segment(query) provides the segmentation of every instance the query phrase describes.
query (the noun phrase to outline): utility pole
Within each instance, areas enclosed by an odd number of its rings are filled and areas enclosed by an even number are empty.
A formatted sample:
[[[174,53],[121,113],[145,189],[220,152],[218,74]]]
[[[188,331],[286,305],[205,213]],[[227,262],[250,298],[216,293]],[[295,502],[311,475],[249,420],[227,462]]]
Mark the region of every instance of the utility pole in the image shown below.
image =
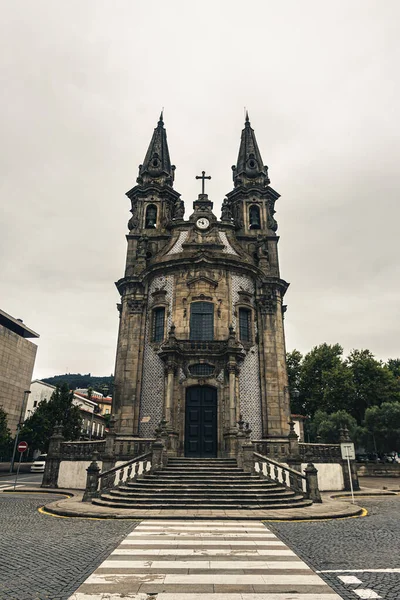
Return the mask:
[[[15,439],[12,458],[10,466],[10,471],[8,472],[12,473],[13,471],[16,451],[18,443],[19,435],[21,429],[24,421],[24,414],[27,402],[28,397],[31,392],[30,390],[26,390],[25,392],[24,390],[24,396],[19,419],[17,426],[16,436]]]

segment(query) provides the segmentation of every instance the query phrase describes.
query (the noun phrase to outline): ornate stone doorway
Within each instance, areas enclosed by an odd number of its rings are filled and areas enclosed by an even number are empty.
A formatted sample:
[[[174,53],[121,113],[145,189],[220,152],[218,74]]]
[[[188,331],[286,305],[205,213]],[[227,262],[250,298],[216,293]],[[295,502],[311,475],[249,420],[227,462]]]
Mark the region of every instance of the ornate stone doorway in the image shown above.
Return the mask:
[[[188,388],[186,394],[185,427],[185,457],[191,457],[211,458],[217,456],[217,389],[207,386],[194,386]]]

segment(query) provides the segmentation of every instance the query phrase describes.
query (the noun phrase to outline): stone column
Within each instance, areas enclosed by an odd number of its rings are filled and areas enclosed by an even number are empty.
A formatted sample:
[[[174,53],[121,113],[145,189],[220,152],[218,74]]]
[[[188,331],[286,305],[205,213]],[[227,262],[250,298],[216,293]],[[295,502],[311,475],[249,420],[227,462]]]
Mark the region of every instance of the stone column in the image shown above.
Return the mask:
[[[306,477],[306,481],[307,497],[315,503],[322,503],[322,500],[320,494],[318,483],[318,472],[313,463],[309,462],[307,466],[304,471]]]
[[[237,370],[236,361],[230,360],[228,363],[227,369],[229,376],[229,423],[231,429],[235,428],[236,424],[236,409],[237,411],[236,402],[236,378]]]
[[[287,377],[284,334],[280,290],[274,288],[266,287],[258,299],[259,313],[259,325],[260,339],[259,348],[260,370],[262,397],[263,437],[274,438],[286,438],[289,433],[288,422],[290,418],[290,406]]]
[[[143,355],[145,323],[146,319],[146,300],[142,290],[136,285],[125,289],[122,301],[120,326],[118,340],[115,373],[115,389],[114,410],[117,420],[117,432],[126,435],[138,435],[140,377]]]
[[[173,362],[168,362],[166,369],[167,379],[166,391],[165,398],[165,410],[164,412],[166,421],[172,426],[172,411],[173,395],[174,377],[176,366]]]
[[[46,462],[45,465],[45,469],[42,482],[41,487],[46,488],[58,488],[58,478],[61,459],[61,444],[64,440],[62,433],[62,425],[58,424],[54,427],[54,432],[50,439]]]
[[[111,415],[109,423],[109,431],[106,435],[105,447],[105,451],[102,457],[103,462],[102,467],[102,471],[104,472],[109,470],[115,466],[116,460],[115,448],[116,434],[115,428],[116,420],[114,415]]]
[[[294,426],[295,425],[293,420],[289,421],[290,432],[288,437],[289,441],[289,454],[286,460],[287,464],[293,469],[297,471],[301,472],[301,459],[299,451],[299,444],[298,437],[295,431]]]
[[[100,471],[97,461],[98,457],[98,453],[95,451],[93,454],[92,461],[87,470],[87,475],[86,486],[84,494],[82,500],[84,502],[91,502],[92,498],[97,497],[98,495],[98,478]]]

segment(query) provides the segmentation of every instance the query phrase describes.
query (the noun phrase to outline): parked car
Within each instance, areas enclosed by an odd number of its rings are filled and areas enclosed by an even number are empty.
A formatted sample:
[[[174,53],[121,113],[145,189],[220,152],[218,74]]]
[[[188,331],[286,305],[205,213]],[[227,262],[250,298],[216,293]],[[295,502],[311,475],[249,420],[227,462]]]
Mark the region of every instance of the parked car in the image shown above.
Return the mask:
[[[43,473],[45,469],[45,464],[47,456],[47,454],[41,454],[35,459],[33,464],[31,467],[30,471],[34,473]]]

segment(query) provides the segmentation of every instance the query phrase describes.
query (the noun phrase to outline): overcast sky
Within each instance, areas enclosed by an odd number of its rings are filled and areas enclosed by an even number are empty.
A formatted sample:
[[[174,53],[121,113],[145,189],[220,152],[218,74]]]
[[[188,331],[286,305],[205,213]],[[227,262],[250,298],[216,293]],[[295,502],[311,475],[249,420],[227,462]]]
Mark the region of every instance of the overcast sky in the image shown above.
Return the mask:
[[[343,344],[346,353],[353,348],[369,348],[378,358],[400,357],[399,168],[400,153],[399,38],[400,1],[396,0],[221,0],[152,0],[0,0],[1,136],[0,307],[39,333],[35,377],[71,372],[107,375],[113,371],[118,323],[116,281],[123,275],[130,201],[123,194],[133,186],[162,106],[172,162],[176,165],[175,189],[183,195],[187,217],[200,188],[194,177],[204,169],[213,176],[207,188],[218,217],[223,196],[232,189],[231,167],[236,161],[246,105],[273,188],[281,194],[277,207],[281,276],[291,284],[285,299],[287,348],[305,351],[322,342]]]

